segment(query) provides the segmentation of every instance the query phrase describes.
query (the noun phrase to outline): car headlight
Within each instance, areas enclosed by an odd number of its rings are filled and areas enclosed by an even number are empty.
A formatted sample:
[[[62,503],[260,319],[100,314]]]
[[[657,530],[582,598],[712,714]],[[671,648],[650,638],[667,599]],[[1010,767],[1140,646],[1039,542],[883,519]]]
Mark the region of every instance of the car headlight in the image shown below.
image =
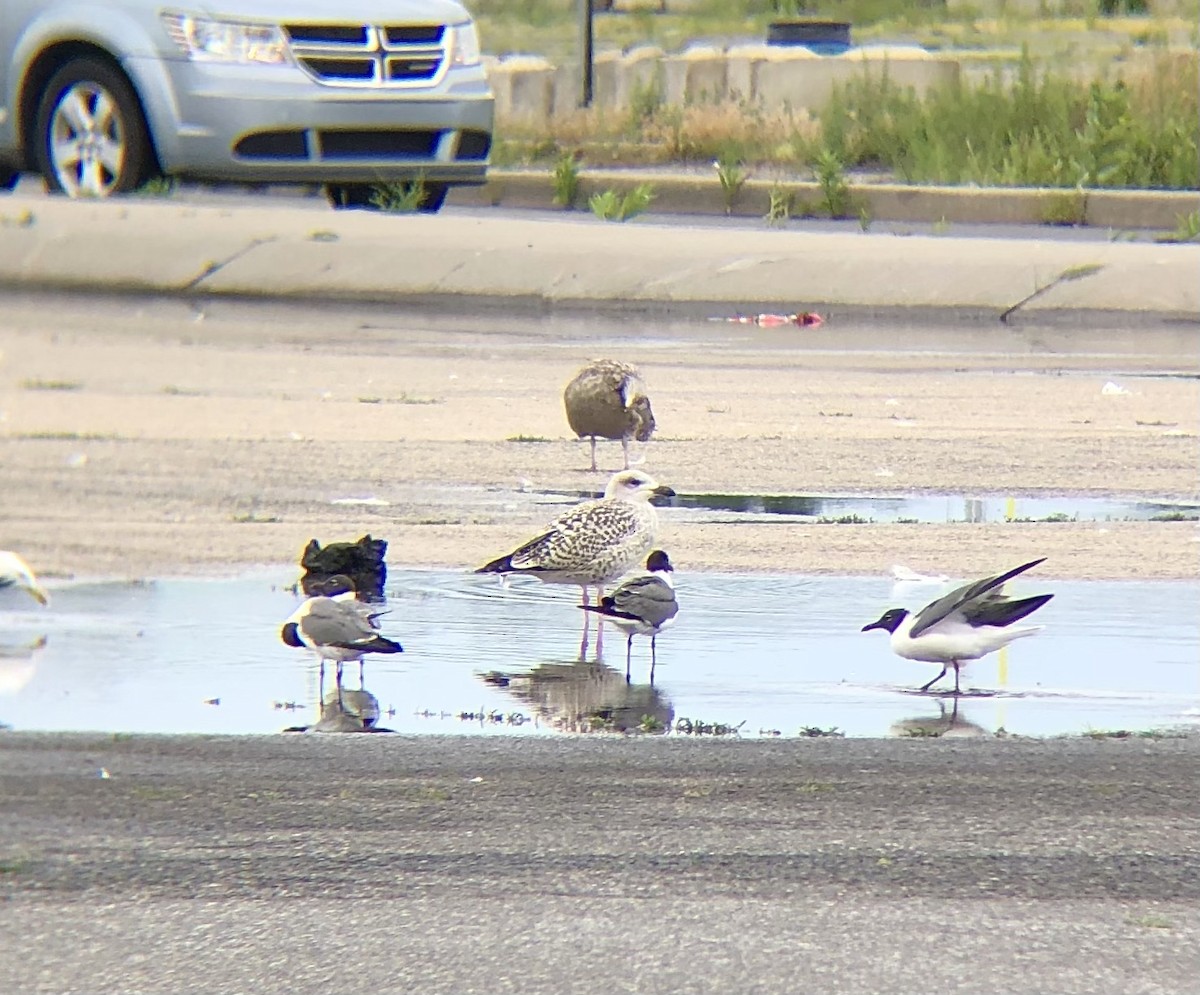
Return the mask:
[[[475,24],[470,21],[463,23],[449,26],[450,38],[449,44],[450,54],[450,63],[454,66],[474,66],[480,63],[481,56],[480,45]]]
[[[235,63],[280,64],[289,61],[286,40],[280,28],[273,25],[221,21],[183,13],[164,13],[162,17],[171,38],[188,58],[197,61]]]

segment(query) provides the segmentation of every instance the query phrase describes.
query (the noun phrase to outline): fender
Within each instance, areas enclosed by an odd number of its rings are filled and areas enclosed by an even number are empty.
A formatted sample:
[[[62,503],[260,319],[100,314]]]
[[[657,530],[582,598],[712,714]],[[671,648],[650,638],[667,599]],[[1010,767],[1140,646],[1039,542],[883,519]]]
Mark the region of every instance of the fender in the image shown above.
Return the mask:
[[[4,95],[4,104],[11,109],[8,120],[0,123],[0,147],[23,147],[33,108],[23,115],[29,68],[48,49],[61,43],[80,42],[92,45],[108,53],[128,76],[140,101],[150,129],[152,142],[161,158],[165,150],[157,149],[157,136],[173,136],[174,96],[160,62],[173,44],[162,25],[153,33],[120,6],[83,2],[58,4],[33,18],[14,42],[7,91]]]

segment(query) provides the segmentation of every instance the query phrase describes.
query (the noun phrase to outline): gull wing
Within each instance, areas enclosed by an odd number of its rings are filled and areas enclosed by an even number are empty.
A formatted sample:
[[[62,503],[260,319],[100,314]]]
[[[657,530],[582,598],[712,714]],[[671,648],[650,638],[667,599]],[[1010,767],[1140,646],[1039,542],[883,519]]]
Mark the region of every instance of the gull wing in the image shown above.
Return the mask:
[[[634,578],[621,584],[611,595],[614,611],[623,615],[641,620],[656,627],[673,618],[679,612],[674,590],[658,577],[645,576]]]
[[[914,621],[909,634],[911,638],[916,638],[936,625],[957,610],[964,609],[969,603],[983,598],[991,592],[996,591],[1007,581],[1044,561],[1045,557],[1027,563],[1004,573],[965,585],[956,589],[922,609]]]
[[[522,545],[508,557],[510,569],[551,571],[576,568],[590,562],[601,552],[621,544],[639,532],[641,521],[638,509],[628,502],[609,499],[580,505],[555,519],[545,532]]]
[[[378,634],[367,618],[363,616],[353,603],[335,601],[328,598],[315,598],[309,602],[307,611],[299,622],[301,630],[308,639],[318,645],[355,649],[365,642],[371,642]]]

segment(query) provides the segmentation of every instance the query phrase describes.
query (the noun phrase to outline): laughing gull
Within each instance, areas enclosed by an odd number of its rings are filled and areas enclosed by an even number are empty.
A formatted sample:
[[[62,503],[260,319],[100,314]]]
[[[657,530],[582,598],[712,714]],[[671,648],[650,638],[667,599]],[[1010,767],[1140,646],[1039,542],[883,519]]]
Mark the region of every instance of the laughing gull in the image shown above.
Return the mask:
[[[646,573],[622,581],[610,596],[603,597],[599,605],[581,605],[582,610],[598,613],[614,622],[627,636],[627,657],[626,682],[630,682],[631,649],[634,635],[650,635],[652,660],[649,683],[653,684],[656,662],[656,636],[663,629],[672,624],[679,610],[672,580],[673,567],[666,552],[661,550],[653,550],[646,561]]]
[[[10,587],[16,587],[24,590],[44,606],[50,602],[48,595],[41,586],[30,568],[20,556],[10,551],[0,551],[0,590]]]
[[[378,633],[373,616],[379,614],[370,607],[354,600],[322,595],[306,599],[285,622],[281,630],[281,639],[287,646],[310,649],[321,658],[319,684],[323,688],[325,660],[336,662],[336,685],[340,692],[343,663],[350,661],[362,661],[363,656],[369,653],[393,654],[403,652],[401,644]]]
[[[907,659],[942,664],[941,672],[919,690],[926,691],[953,667],[955,672],[954,694],[960,694],[960,671],[965,662],[981,658],[1018,638],[1032,635],[1042,630],[1044,626],[1009,627],[1045,604],[1054,595],[1046,594],[1020,599],[1005,598],[1002,588],[1007,581],[1044,561],[1044,556],[1001,574],[962,586],[931,603],[914,616],[903,608],[888,609],[878,620],[863,627],[862,631],[883,629],[891,633],[890,646],[896,654]]]
[[[591,472],[597,472],[596,441],[601,438],[621,441],[624,455],[624,469],[630,469],[629,444],[631,438],[643,443],[649,440],[655,428],[655,421],[642,379],[636,368],[624,363],[604,359],[591,361],[564,388],[564,402],[568,423],[579,438],[591,437]]]

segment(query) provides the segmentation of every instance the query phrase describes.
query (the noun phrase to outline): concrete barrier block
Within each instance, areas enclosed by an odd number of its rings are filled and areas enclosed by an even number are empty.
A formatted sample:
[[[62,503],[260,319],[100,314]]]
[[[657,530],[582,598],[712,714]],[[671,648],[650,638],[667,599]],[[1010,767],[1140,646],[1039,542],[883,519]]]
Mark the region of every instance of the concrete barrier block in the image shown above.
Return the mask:
[[[603,109],[616,109],[621,107],[619,92],[619,79],[622,62],[622,53],[618,50],[606,50],[596,53],[593,62],[593,106]]]
[[[580,105],[582,90],[581,69],[579,64],[569,62],[556,67],[554,75],[554,94],[552,114],[557,117],[569,115],[577,111]]]
[[[757,75],[759,66],[773,57],[779,51],[777,47],[757,43],[730,47],[726,53],[726,91],[730,99],[751,102],[758,99],[757,86]]]
[[[664,76],[664,96],[667,103],[676,105],[719,102],[726,97],[726,59],[723,49],[707,46],[695,46],[675,55],[668,56],[663,60]]]
[[[655,88],[661,97],[663,90],[663,77],[662,64],[665,54],[662,49],[655,46],[638,46],[626,52],[618,65],[616,88],[617,107],[628,108],[640,95]]]
[[[515,56],[499,61],[488,67],[488,79],[495,95],[495,114],[499,120],[544,120],[550,115],[554,104],[555,67],[543,58],[535,56]]]
[[[843,84],[855,76],[859,69],[854,64],[837,57],[821,57],[802,49],[784,56],[765,60],[757,66],[755,87],[758,101],[766,108],[788,107],[795,110],[805,109],[815,111],[821,109],[828,103],[835,85]]]
[[[889,80],[900,87],[913,89],[919,95],[923,95],[930,89],[940,85],[957,82],[961,73],[961,65],[957,59],[932,53],[916,47],[900,46],[874,46],[852,50],[834,58],[858,67],[859,74],[865,73],[880,79],[885,73]]]

